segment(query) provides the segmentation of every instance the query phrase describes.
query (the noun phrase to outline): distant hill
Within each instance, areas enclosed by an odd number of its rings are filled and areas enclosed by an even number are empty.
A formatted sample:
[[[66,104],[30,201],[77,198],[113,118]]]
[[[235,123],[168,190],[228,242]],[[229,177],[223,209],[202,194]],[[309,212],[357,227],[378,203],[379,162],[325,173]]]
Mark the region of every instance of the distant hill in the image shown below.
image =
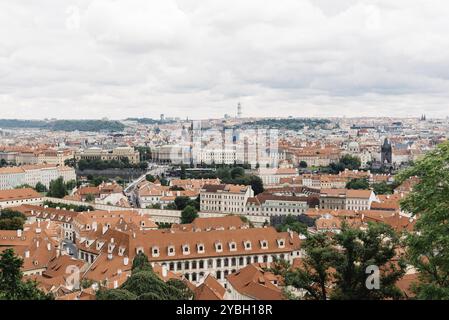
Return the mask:
[[[140,124],[151,125],[159,125],[164,124],[173,123],[176,121],[170,120],[159,120],[148,118],[128,118],[124,121],[134,121]]]
[[[47,121],[43,120],[29,120],[7,119],[0,119],[0,128],[18,128],[41,129],[46,129],[56,131],[89,131],[93,132],[106,131],[113,131],[111,132],[123,131],[125,127],[122,123],[118,121],[98,120],[51,120]]]
[[[320,128],[324,128],[331,121],[327,119],[303,118],[290,118],[288,119],[265,119],[249,122],[245,122],[237,127],[254,128],[265,128],[276,129],[293,130],[295,131],[304,129],[304,127],[308,127],[313,129]]]

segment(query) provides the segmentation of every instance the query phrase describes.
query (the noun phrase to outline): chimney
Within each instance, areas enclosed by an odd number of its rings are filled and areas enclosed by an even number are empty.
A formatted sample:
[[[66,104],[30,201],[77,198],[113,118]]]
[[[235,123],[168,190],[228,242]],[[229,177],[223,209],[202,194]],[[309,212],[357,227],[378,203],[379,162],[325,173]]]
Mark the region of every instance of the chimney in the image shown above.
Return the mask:
[[[59,247],[56,251],[56,257],[58,258],[60,255],[60,251]]]
[[[39,248],[39,241],[36,241],[36,247]]]
[[[23,230],[19,229],[17,231],[17,237],[20,237],[18,238],[22,237],[22,231]]]
[[[162,265],[162,277],[165,278],[168,276],[168,272],[167,267],[166,265]]]
[[[116,280],[115,279],[113,285],[114,289],[118,288],[118,281]]]
[[[107,226],[103,226],[102,230],[102,234],[105,234],[108,229],[108,227]]]
[[[111,242],[113,245],[114,241],[114,238],[111,238],[110,240],[110,244]]]
[[[51,244],[49,243],[47,243],[47,250],[50,251],[51,251]]]
[[[26,250],[24,254],[25,256],[25,258],[29,258],[30,256],[30,251],[28,250]]]
[[[124,257],[123,262],[123,263],[126,267],[129,263],[129,258],[128,257]]]
[[[112,260],[113,256],[112,253],[108,253],[108,257],[107,255],[108,260]]]

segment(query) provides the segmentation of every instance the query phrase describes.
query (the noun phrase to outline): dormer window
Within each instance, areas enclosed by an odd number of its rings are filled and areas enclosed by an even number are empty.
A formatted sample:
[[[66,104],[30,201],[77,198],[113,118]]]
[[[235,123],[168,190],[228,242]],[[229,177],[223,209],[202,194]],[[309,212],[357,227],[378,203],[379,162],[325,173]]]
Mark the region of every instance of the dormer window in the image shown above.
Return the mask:
[[[236,243],[235,242],[231,242],[230,241],[229,246],[230,251],[236,251],[237,249]]]
[[[144,253],[144,249],[141,247],[137,248],[136,249],[137,254]]]
[[[268,242],[265,240],[261,240],[260,243],[262,249],[267,249],[268,247]]]
[[[173,246],[169,246],[168,249],[168,255],[170,256],[174,256],[175,254],[175,247]]]
[[[120,247],[119,250],[119,256],[123,256],[124,252],[125,252],[125,248],[124,247]]]
[[[204,253],[204,244],[199,244],[198,243],[197,248],[198,253]]]
[[[244,245],[245,250],[251,250],[251,246],[252,248],[251,243],[250,241],[246,241],[245,240]]]
[[[284,248],[285,246],[285,240],[283,239],[278,239],[277,241],[279,248]]]
[[[154,257],[158,257],[159,255],[159,247],[153,247],[152,250],[152,256]]]
[[[182,250],[184,255],[186,255],[190,254],[190,249],[188,244],[186,244],[182,246]]]
[[[219,242],[218,241],[215,245],[216,252],[221,252],[223,251],[223,247],[221,243]]]

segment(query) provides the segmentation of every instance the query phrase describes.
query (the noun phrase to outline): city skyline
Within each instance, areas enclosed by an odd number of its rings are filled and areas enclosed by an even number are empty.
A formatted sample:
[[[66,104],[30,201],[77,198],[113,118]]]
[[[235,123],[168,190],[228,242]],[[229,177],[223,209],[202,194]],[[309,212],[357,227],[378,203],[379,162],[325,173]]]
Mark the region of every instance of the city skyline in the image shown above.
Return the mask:
[[[430,118],[446,118],[449,98],[449,83],[446,72],[449,61],[445,54],[449,45],[447,37],[449,7],[444,1],[394,1],[350,0],[284,1],[282,6],[271,0],[265,1],[262,6],[255,0],[231,3],[220,0],[203,2],[195,0],[183,1],[105,0],[45,1],[24,4],[8,0],[0,4],[0,33],[4,40],[0,46],[0,118],[38,119],[49,118],[67,119],[147,117],[156,118],[162,113],[168,116],[193,119],[220,118],[225,114],[234,115],[239,100],[243,107],[243,117],[261,116],[266,117],[364,117],[368,116],[417,117],[424,113]]]

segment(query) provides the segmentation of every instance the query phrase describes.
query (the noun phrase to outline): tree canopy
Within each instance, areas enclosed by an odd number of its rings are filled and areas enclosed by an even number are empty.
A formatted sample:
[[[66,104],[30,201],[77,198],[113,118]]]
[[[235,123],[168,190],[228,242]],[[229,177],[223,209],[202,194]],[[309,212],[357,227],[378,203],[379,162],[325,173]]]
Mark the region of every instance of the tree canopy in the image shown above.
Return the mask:
[[[189,205],[185,207],[185,208],[181,213],[181,223],[183,224],[187,224],[193,222],[194,219],[198,217],[198,215],[197,210],[193,207]]]
[[[419,281],[414,288],[418,299],[449,299],[449,169],[449,141],[441,144],[433,151],[427,153],[425,157],[417,162],[412,166],[399,174],[397,180],[400,183],[411,177],[418,177],[419,181],[408,195],[401,203],[403,210],[412,213],[417,219],[414,232],[408,235],[407,240],[409,262],[416,268],[420,275]]]
[[[17,230],[22,229],[26,219],[26,216],[22,213],[9,208],[7,208],[0,211],[0,230]]]
[[[134,258],[131,277],[129,277],[123,285],[116,289],[109,290],[102,288],[98,291],[96,296],[98,300],[187,300],[193,298],[193,292],[187,287],[185,283],[179,280],[170,280],[165,282],[158,277],[153,270],[146,255],[142,253],[140,253]]]
[[[345,300],[371,300],[398,299],[402,297],[402,293],[396,286],[397,281],[401,279],[405,273],[405,262],[400,259],[396,259],[396,251],[399,247],[400,241],[394,230],[390,226],[379,223],[369,223],[367,229],[353,229],[343,224],[341,232],[332,236],[321,234],[309,235],[303,244],[305,255],[298,269],[290,271],[286,274],[286,283],[303,291],[305,299],[322,300],[326,299]],[[375,287],[368,286],[371,267],[377,273],[379,286]]]
[[[23,264],[23,260],[15,255],[13,249],[7,249],[0,254],[0,299],[11,300],[48,300],[53,299],[53,296],[46,294],[38,289],[36,282],[30,281],[22,281],[23,274],[21,268]]]

